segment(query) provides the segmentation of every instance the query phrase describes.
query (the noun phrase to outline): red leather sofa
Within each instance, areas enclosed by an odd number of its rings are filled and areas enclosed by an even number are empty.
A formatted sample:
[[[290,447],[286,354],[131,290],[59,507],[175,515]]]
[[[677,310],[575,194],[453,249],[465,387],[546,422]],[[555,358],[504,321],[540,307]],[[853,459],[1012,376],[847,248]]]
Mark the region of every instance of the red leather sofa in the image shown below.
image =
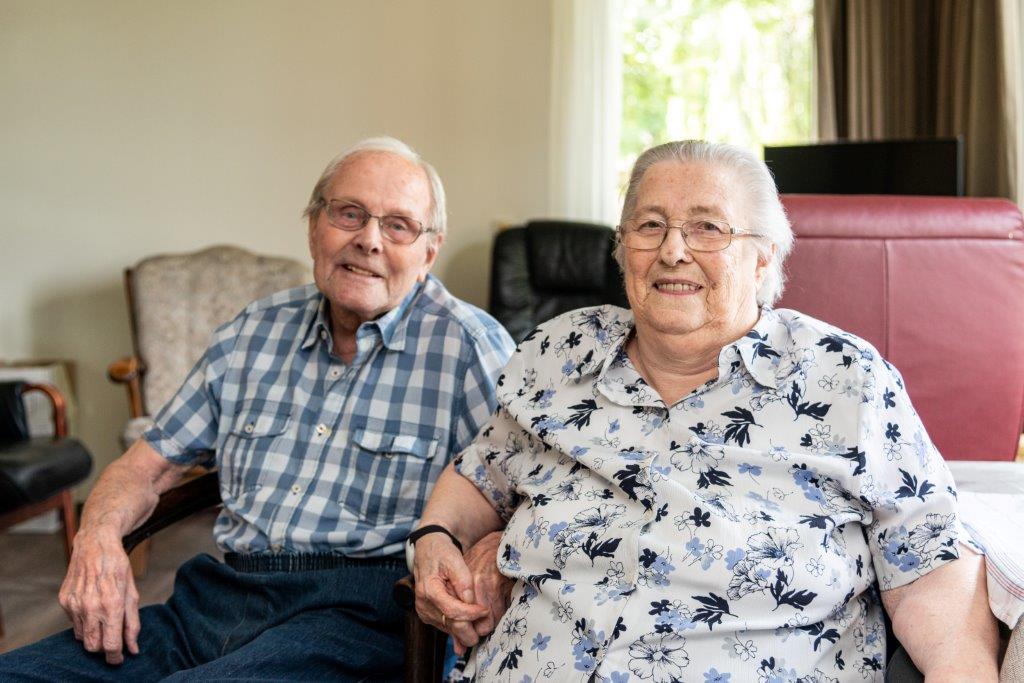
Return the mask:
[[[1013,460],[1024,423],[1024,221],[1015,203],[999,199],[847,195],[782,195],[797,239],[786,265],[788,284],[778,307],[794,308],[865,338],[901,371],[911,398],[934,442],[947,460]]]

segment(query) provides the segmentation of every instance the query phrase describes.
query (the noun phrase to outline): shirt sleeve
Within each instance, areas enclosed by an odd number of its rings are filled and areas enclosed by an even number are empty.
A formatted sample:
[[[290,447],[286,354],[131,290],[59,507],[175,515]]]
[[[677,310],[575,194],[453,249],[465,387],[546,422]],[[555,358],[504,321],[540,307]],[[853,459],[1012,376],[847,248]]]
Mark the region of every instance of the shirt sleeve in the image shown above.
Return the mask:
[[[533,437],[517,421],[513,413],[509,409],[509,404],[521,391],[526,363],[524,356],[530,355],[528,350],[521,346],[515,352],[496,381],[497,401],[498,405],[483,429],[454,461],[456,471],[475,485],[488,500],[503,520],[508,521],[520,502],[517,483],[520,478],[517,473],[527,459],[534,448]]]
[[[220,414],[220,401],[222,388],[230,357],[243,324],[245,311],[231,322],[224,325],[216,331],[211,345],[193,367],[174,397],[156,414],[153,426],[140,437],[169,461],[182,465],[203,464],[211,458],[206,451],[215,450]]]
[[[882,589],[886,590],[902,586],[959,557],[957,542],[966,539],[960,524],[954,482],[941,456],[930,439],[906,392],[902,378],[896,369],[881,359],[874,359],[865,371],[859,431],[859,444],[866,473],[861,493],[863,500],[872,506],[873,518],[868,527],[868,542],[876,575]]]
[[[492,319],[483,334],[468,345],[469,353],[462,364],[461,370],[464,379],[460,399],[457,403],[450,453],[457,454],[469,444],[485,424],[497,405],[496,384],[498,377],[514,350],[514,342],[502,326]]]

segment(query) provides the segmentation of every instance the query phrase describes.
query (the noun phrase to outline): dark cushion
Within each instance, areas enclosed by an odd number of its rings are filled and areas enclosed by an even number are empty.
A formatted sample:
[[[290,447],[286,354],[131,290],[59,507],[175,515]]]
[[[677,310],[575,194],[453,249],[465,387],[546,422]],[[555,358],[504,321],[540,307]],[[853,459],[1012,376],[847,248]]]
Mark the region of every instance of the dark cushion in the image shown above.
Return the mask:
[[[603,225],[549,221],[532,221],[526,224],[526,242],[530,276],[530,283],[534,290],[559,294],[577,293],[590,294],[604,290],[607,280],[607,272],[613,233],[609,227]]]
[[[498,234],[495,239],[492,262],[491,294],[489,310],[517,342],[539,324],[564,312],[582,307],[606,304],[627,305],[620,272],[612,256],[614,233],[609,226],[594,224],[557,221],[533,221],[524,226],[510,228]]]
[[[24,382],[16,381],[12,382],[0,382],[0,443],[25,440],[29,437],[26,412],[23,401]]]
[[[84,480],[91,470],[92,462],[90,454],[78,440],[69,438],[54,440],[50,438],[38,438],[20,442],[0,444],[0,514],[26,505],[42,501]]]

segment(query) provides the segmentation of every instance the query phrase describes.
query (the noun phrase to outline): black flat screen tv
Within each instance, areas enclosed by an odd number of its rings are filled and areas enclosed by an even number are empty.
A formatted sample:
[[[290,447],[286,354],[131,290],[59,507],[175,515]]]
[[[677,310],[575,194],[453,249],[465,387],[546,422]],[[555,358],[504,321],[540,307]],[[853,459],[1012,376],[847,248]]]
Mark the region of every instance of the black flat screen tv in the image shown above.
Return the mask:
[[[860,142],[842,142],[787,146],[765,146],[764,159],[774,176],[780,193],[866,194],[962,196],[964,192],[963,139],[949,138]]]

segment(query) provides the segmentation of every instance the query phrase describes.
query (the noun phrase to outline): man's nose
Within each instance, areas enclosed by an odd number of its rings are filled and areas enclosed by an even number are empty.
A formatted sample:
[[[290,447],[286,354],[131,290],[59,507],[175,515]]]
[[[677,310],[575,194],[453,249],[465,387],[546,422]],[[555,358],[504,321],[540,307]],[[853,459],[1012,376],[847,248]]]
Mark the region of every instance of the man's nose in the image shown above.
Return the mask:
[[[690,262],[693,260],[691,251],[685,240],[685,234],[683,228],[676,226],[669,226],[663,242],[659,249],[659,257],[666,265],[674,265],[680,262]]]
[[[354,240],[357,246],[367,252],[372,253],[382,251],[383,243],[380,220],[373,216],[369,216],[366,223],[357,233]]]

